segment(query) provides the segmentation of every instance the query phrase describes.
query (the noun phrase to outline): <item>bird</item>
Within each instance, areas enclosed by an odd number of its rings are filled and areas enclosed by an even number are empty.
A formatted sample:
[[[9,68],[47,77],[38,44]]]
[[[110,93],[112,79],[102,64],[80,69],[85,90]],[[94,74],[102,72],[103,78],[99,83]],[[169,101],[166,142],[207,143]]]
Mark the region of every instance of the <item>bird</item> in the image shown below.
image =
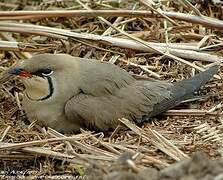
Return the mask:
[[[136,79],[129,73],[125,70],[113,64],[105,62],[101,62],[96,60],[76,57],[66,54],[55,54],[45,53],[43,54],[35,55],[30,58],[23,61],[5,72],[8,76],[16,76],[20,78],[25,87],[23,100],[22,101],[22,106],[27,116],[30,121],[37,121],[42,126],[50,127],[62,133],[73,133],[80,132],[80,128],[97,129],[105,132],[116,128],[120,123],[119,118],[126,118],[138,124],[149,121],[153,117],[162,113],[177,105],[202,86],[207,83],[212,76],[218,72],[218,65],[210,67],[208,70],[197,74],[191,78],[171,83],[172,82],[157,80],[140,80]]]

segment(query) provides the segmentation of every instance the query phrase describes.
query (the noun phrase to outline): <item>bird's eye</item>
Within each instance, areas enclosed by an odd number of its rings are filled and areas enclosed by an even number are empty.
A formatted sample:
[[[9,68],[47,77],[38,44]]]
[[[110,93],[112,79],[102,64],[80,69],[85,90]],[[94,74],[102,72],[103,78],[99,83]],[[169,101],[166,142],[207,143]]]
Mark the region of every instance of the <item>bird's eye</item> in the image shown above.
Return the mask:
[[[42,75],[45,76],[49,76],[53,74],[53,70],[49,69],[42,69],[41,72]]]

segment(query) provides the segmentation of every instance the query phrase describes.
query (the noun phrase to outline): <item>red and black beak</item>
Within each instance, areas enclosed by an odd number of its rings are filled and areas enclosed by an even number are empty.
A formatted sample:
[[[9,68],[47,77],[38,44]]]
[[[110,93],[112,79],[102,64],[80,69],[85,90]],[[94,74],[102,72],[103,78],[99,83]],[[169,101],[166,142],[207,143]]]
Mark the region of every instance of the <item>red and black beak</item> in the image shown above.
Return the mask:
[[[14,68],[10,68],[10,69],[5,71],[4,73],[0,74],[0,84],[4,83],[10,79],[13,75],[16,75],[22,77],[32,77],[32,74],[28,71],[25,70],[21,68],[16,67]]]
[[[8,73],[13,75],[17,75],[23,77],[32,77],[32,74],[28,71],[25,70],[21,68],[15,67],[17,68],[15,68],[8,70]]]

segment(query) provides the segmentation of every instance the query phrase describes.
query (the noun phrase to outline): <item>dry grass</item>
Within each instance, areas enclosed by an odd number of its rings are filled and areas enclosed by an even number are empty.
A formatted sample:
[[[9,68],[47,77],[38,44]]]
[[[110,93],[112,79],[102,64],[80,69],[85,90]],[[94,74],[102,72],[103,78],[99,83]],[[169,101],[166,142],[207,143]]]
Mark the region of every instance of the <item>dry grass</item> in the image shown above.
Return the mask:
[[[91,58],[114,63],[128,71],[138,78],[151,78],[173,81],[190,77],[197,70],[203,71],[207,67],[223,61],[222,5],[212,4],[205,5],[196,0],[193,5],[180,1],[161,1],[160,5],[148,0],[134,1],[113,1],[107,0],[101,1],[55,0],[42,1],[34,0],[27,0],[22,2],[14,0],[8,0],[0,2],[0,8],[6,12],[0,12],[0,20],[8,20],[0,22],[0,71],[4,70],[18,61],[36,54],[45,52],[56,53],[66,53],[76,56]],[[18,81],[13,80],[1,86],[0,95],[0,118],[1,140],[0,147],[1,169],[10,172],[14,170],[24,172],[26,171],[32,175],[53,175],[57,174],[81,175],[98,170],[104,174],[114,170],[118,162],[122,161],[123,153],[129,153],[133,157],[125,159],[125,166],[137,172],[146,167],[164,168],[181,159],[188,158],[196,151],[205,151],[211,158],[219,158],[222,154],[223,138],[222,101],[223,95],[222,72],[220,67],[219,73],[198,93],[197,101],[184,103],[185,110],[172,110],[161,116],[156,118],[139,128],[124,118],[119,121],[128,128],[124,130],[119,127],[113,132],[91,132],[83,130],[79,135],[63,135],[51,129],[42,128],[28,122],[23,111],[21,110],[20,97],[23,87]],[[40,12],[35,13],[36,10],[45,10]],[[30,10],[25,12],[20,10]]]

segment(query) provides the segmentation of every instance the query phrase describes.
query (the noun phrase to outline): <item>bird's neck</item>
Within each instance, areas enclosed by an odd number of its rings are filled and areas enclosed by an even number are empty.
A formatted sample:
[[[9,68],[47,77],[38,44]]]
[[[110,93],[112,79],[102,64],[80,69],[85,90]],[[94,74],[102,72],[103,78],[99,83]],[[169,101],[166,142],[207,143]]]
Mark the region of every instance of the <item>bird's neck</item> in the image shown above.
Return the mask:
[[[24,80],[24,84],[26,88],[25,93],[28,98],[34,101],[37,101],[46,99],[47,96],[48,98],[51,93],[50,90],[49,80],[46,78],[37,77],[33,77],[31,78],[25,78]]]

